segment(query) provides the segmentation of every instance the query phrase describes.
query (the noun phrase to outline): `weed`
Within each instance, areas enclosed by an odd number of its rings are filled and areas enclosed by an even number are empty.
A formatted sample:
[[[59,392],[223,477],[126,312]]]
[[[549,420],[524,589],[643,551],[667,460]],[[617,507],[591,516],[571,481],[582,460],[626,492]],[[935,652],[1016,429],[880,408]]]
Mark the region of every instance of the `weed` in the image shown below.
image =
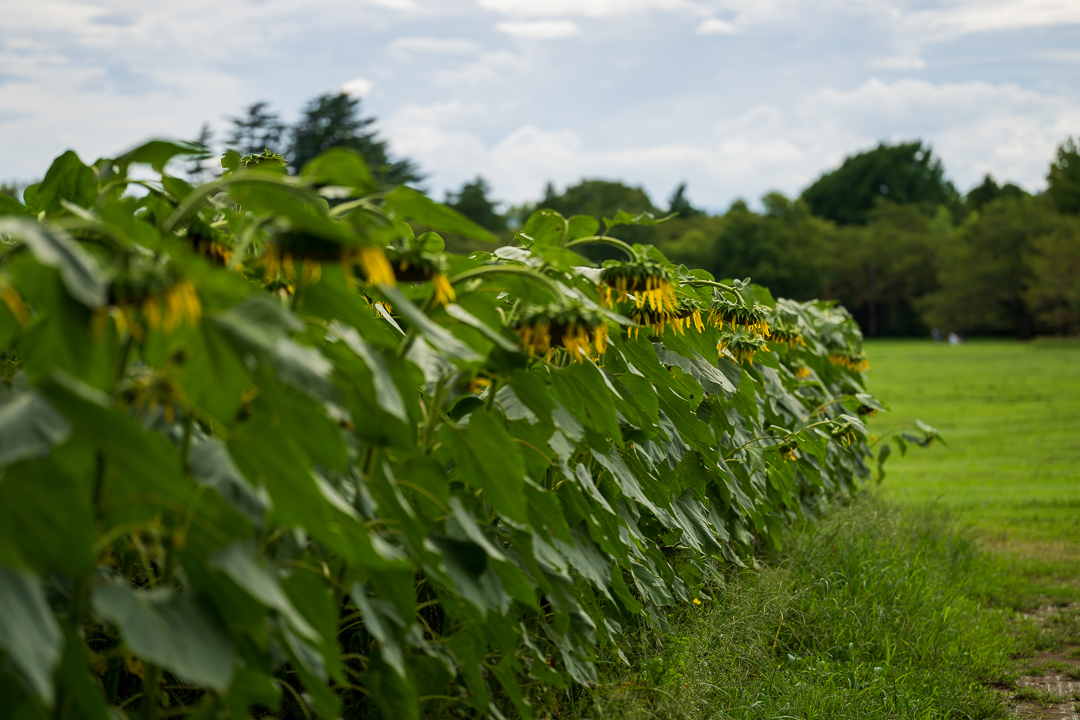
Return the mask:
[[[1026,701],[1033,701],[1045,708],[1049,708],[1062,701],[1061,697],[1041,688],[1025,687],[1020,690],[1013,695],[1013,700]]]

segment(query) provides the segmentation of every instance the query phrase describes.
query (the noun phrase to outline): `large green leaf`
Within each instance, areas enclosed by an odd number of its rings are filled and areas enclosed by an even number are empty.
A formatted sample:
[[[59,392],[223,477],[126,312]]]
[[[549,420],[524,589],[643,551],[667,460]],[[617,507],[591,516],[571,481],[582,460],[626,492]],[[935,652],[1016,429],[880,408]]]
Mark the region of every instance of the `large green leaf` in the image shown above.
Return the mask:
[[[348,148],[331,148],[309,161],[301,170],[301,178],[317,185],[331,185],[348,187],[362,194],[371,192],[377,187],[362,154]]]
[[[3,193],[0,193],[0,216],[32,216],[31,211],[23,204],[17,200]]]
[[[444,428],[446,440],[458,446],[458,458],[460,474],[463,480],[484,490],[488,502],[501,514],[517,522],[526,522],[526,504],[524,492],[525,464],[512,437],[498,418],[489,412],[478,410],[470,414],[468,425],[464,432],[451,434],[448,428]]]
[[[36,392],[28,391],[13,396],[0,406],[0,468],[22,459],[45,456],[52,446],[63,442],[70,435],[71,425]]]
[[[91,308],[98,308],[105,303],[108,281],[96,260],[62,229],[46,226],[27,219],[9,217],[0,219],[0,232],[5,232],[22,241],[40,262],[58,269],[69,294],[78,301]]]
[[[30,460],[6,469],[0,484],[0,536],[21,549],[26,557],[36,559],[44,569],[57,570],[72,578],[85,577],[93,571],[92,550],[96,532],[90,501],[90,488],[69,475],[54,462]]]
[[[0,566],[0,647],[5,650],[14,664],[22,673],[31,689],[51,706],[54,700],[53,671],[61,657],[62,637],[59,626],[49,606],[40,580],[31,573]]]
[[[126,173],[129,164],[148,164],[159,173],[163,173],[166,165],[175,158],[182,157],[207,158],[208,154],[203,147],[190,143],[165,140],[150,140],[136,147],[117,158],[115,162],[122,173]]]
[[[385,411],[404,422],[408,421],[404,403],[390,373],[385,359],[362,339],[356,329],[336,323],[332,328],[335,335],[343,341],[347,347],[361,359],[372,374],[375,394],[379,406]]]
[[[50,215],[61,209],[63,200],[84,208],[93,207],[96,197],[96,177],[93,169],[83,164],[75,152],[70,150],[56,158],[42,181],[33,194],[33,205],[32,209],[35,214],[43,211]]]
[[[381,291],[392,304],[395,310],[405,317],[426,340],[435,348],[452,360],[461,363],[470,363],[482,361],[482,357],[472,349],[463,343],[446,330],[433,322],[396,287],[381,287]]]
[[[98,617],[117,625],[125,642],[135,655],[176,674],[187,681],[223,692],[231,681],[238,659],[232,641],[207,615],[192,593],[168,589],[140,590],[123,585],[107,585],[93,591],[91,602]]]
[[[436,231],[455,234],[483,241],[494,242],[495,238],[491,233],[451,208],[433,201],[415,190],[401,185],[389,193],[385,200],[386,206],[403,218],[416,221]]]
[[[247,517],[258,527],[262,527],[270,502],[264,490],[255,488],[246,480],[229,455],[226,448],[220,439],[195,433],[191,439],[188,458],[189,468],[195,480],[201,485],[212,488],[227,502],[238,511]]]

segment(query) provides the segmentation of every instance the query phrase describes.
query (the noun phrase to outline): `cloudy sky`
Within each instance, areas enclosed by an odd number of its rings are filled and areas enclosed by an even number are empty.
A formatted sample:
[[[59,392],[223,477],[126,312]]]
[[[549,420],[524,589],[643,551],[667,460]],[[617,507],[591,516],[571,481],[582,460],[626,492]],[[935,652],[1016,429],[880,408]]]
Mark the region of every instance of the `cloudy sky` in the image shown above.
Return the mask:
[[[115,153],[149,136],[194,137],[205,120],[223,135],[227,117],[262,99],[292,122],[307,99],[341,88],[358,96],[396,153],[413,158],[427,175],[426,187],[437,196],[480,174],[490,181],[496,196],[511,203],[537,198],[549,180],[559,189],[584,177],[619,179],[644,186],[661,206],[683,180],[695,204],[720,211],[740,196],[753,202],[770,189],[792,195],[851,153],[883,140],[926,139],[944,161],[948,176],[964,191],[988,173],[1038,191],[1057,144],[1080,129],[1080,0],[201,0],[161,3],[138,0],[0,0],[0,180],[39,178],[53,156],[72,147],[86,160]]]

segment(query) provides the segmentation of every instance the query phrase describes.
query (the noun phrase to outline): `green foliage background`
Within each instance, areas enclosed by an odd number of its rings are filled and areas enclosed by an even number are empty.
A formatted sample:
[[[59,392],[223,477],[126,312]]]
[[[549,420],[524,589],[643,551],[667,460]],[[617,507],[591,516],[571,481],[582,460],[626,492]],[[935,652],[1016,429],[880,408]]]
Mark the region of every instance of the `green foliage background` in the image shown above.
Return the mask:
[[[199,152],[195,146],[157,140],[88,166],[68,151],[18,200],[0,195],[0,341],[4,354],[0,408],[0,703],[16,718],[200,717],[407,717],[464,713],[533,716],[521,686],[593,686],[597,647],[616,645],[624,628],[659,624],[725,564],[743,563],[762,545],[779,546],[784,525],[852,492],[869,473],[871,439],[861,418],[882,408],[861,383],[861,333],[846,311],[828,302],[776,301],[766,289],[670,263],[656,248],[626,245],[616,231],[655,226],[649,214],[596,218],[537,211],[508,246],[467,256],[446,253],[440,232],[490,242],[491,233],[407,186],[386,190],[355,151],[332,148],[289,176],[280,157],[225,155],[223,176],[196,187],[165,172],[168,162]],[[599,243],[629,256],[605,264],[605,274],[643,280],[607,307],[600,303],[601,271],[577,251]],[[895,437],[897,447],[929,443],[937,433],[922,425]],[[540,318],[553,349],[547,354],[521,329]],[[749,317],[742,327],[690,320]],[[569,340],[579,330],[590,333],[583,352]]]

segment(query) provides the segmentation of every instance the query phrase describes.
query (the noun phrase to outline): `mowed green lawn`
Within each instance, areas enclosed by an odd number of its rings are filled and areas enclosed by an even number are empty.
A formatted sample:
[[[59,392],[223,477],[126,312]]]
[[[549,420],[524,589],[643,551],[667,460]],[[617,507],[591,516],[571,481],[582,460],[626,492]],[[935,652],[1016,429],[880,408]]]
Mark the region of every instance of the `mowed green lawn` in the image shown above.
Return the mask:
[[[1015,554],[1045,560],[1080,560],[1080,341],[1043,340],[1024,343],[1016,341],[974,340],[960,346],[908,340],[867,342],[865,349],[871,363],[867,376],[869,389],[892,408],[871,421],[871,431],[879,434],[896,425],[919,418],[940,430],[949,445],[911,450],[903,459],[896,453],[888,460],[883,492],[905,502],[935,501],[957,512],[961,520],[974,526],[988,544]]]

